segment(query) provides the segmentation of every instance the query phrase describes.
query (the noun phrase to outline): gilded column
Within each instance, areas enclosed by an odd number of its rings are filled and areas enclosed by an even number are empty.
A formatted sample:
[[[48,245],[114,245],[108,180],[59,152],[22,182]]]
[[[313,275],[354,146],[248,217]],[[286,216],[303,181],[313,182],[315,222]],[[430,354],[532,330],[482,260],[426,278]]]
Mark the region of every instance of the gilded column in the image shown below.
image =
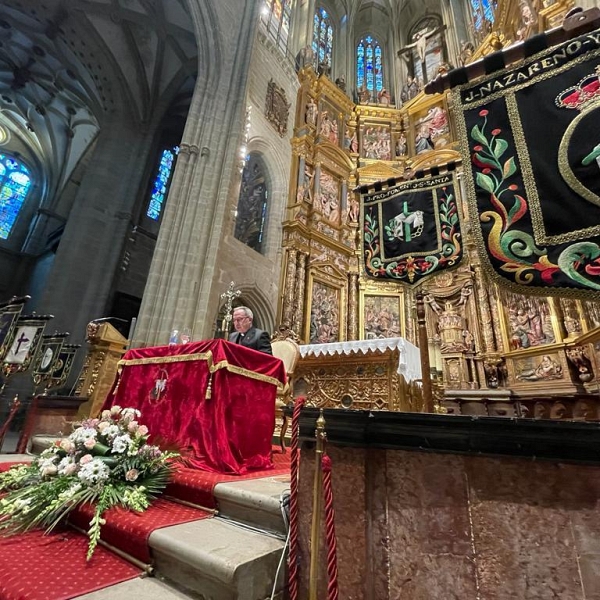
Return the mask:
[[[490,288],[489,296],[493,326],[495,332],[495,336],[497,351],[501,353],[505,352],[504,343],[502,334],[501,317],[499,312],[500,300],[497,293],[497,287],[493,284]]]
[[[477,283],[476,285],[478,301],[478,307],[480,315],[481,332],[484,346],[484,352],[497,352],[495,337],[493,329],[493,324],[492,311],[490,305],[490,300],[486,289],[484,276],[479,266],[474,265],[474,269],[476,276]]]
[[[307,254],[303,252],[299,252],[297,258],[296,276],[295,285],[295,299],[293,316],[292,321],[292,330],[302,338],[304,321],[305,303],[305,294],[306,272]]]
[[[348,276],[349,283],[348,288],[348,292],[347,339],[350,340],[355,340],[359,339],[358,324],[358,304],[357,300],[358,280],[358,274],[354,273],[350,273]]]
[[[292,327],[294,308],[294,300],[297,256],[298,250],[294,248],[288,248],[287,253],[285,284],[283,296],[283,308],[282,312],[283,318],[283,326],[288,328]]]
[[[405,338],[412,343],[416,343],[415,321],[416,317],[416,310],[414,304],[414,298],[412,290],[408,290],[406,294],[404,294],[405,298],[405,313],[406,327]]]

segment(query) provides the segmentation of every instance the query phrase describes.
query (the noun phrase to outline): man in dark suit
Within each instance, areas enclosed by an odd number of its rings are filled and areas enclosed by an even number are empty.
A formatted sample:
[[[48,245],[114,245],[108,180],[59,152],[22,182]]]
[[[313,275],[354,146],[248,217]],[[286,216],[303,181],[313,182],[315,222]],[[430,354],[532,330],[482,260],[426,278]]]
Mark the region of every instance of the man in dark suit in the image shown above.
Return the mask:
[[[272,350],[269,333],[253,326],[253,313],[248,307],[236,307],[233,312],[233,322],[235,330],[229,337],[229,341],[235,343],[272,355]]]

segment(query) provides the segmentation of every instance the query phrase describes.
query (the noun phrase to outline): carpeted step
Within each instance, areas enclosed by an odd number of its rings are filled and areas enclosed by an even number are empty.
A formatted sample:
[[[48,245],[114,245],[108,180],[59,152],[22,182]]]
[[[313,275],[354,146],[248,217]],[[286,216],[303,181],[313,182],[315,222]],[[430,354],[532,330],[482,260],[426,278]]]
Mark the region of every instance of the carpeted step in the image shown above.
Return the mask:
[[[105,512],[104,517],[106,523],[102,526],[101,539],[108,544],[144,563],[149,565],[153,562],[148,541],[151,533],[157,529],[187,522],[200,520],[212,517],[212,513],[173,502],[159,496],[145,512],[138,513],[118,507],[113,508]],[[69,523],[83,531],[87,531],[93,515],[92,505],[86,504],[72,511],[69,516]]]

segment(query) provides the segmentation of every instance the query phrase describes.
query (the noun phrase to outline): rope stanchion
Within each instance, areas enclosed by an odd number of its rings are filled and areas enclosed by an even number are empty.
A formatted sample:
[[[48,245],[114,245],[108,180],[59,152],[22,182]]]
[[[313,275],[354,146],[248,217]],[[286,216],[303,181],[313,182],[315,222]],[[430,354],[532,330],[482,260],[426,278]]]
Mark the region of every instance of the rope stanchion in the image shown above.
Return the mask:
[[[301,410],[305,402],[305,397],[300,397],[295,400],[292,421],[292,429],[290,446],[291,454],[290,461],[290,508],[288,568],[288,584],[289,600],[298,600],[299,573],[298,544],[298,483],[299,461],[299,419]]]
[[[337,555],[337,541],[335,531],[335,512],[333,502],[332,475],[332,465],[330,457],[325,454],[322,459],[323,485],[325,508],[326,541],[327,549],[327,576],[328,580],[327,589],[327,600],[338,600],[339,591],[338,584]]]

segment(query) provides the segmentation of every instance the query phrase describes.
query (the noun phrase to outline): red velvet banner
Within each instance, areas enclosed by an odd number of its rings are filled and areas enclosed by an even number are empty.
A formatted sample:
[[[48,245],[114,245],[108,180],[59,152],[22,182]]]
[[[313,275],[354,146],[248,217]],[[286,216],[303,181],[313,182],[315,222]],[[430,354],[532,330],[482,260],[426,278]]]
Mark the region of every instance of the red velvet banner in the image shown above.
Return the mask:
[[[243,474],[249,470],[272,468],[271,447],[275,418],[275,404],[277,385],[285,383],[285,368],[280,360],[263,353],[221,340],[209,340],[185,345],[144,348],[128,351],[121,362],[121,371],[116,383],[103,408],[114,405],[137,408],[142,412],[142,423],[148,427],[154,438],[177,446],[195,467],[213,472]]]

